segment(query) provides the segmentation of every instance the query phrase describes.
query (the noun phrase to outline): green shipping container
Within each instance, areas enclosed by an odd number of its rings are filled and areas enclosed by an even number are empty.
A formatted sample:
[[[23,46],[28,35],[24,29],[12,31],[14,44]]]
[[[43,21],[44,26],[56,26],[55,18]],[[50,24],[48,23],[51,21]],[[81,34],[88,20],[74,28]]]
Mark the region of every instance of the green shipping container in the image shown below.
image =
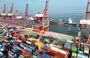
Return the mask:
[[[73,52],[77,52],[77,48],[74,46],[73,45],[71,51]]]
[[[51,41],[47,38],[45,38],[45,42],[48,43]]]

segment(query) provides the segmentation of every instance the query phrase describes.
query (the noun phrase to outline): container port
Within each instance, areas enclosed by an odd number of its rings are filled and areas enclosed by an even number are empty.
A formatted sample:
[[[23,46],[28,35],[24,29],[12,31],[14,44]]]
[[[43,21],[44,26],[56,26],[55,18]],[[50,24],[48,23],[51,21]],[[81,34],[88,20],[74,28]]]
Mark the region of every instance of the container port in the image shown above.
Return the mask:
[[[51,22],[48,17],[49,17],[48,14],[48,6],[49,0],[46,0],[45,5],[45,7],[42,13],[40,12],[36,13],[34,16],[30,17],[29,17],[28,13],[29,6],[30,5],[26,4],[26,8],[24,14],[20,15],[18,10],[13,11],[14,9],[14,3],[12,3],[10,8],[9,12],[6,12],[6,4],[4,4],[3,9],[3,10],[0,14],[0,58],[90,58],[90,32],[88,32],[88,35],[83,37],[84,36],[81,36],[82,29],[87,28],[90,23],[87,22],[90,22],[89,20],[86,20],[89,18],[89,14],[90,12],[88,10],[90,2],[89,0],[88,0],[87,7],[87,8],[84,19],[79,21],[81,22],[80,23],[78,28],[78,32],[76,37],[70,35],[64,34],[53,32],[50,30],[49,31],[49,26],[51,23]],[[62,24],[75,25],[76,27],[76,23],[74,23],[71,21],[67,23],[65,22],[60,21],[59,23],[58,21],[58,24]],[[52,24],[57,24],[57,22],[52,22]]]

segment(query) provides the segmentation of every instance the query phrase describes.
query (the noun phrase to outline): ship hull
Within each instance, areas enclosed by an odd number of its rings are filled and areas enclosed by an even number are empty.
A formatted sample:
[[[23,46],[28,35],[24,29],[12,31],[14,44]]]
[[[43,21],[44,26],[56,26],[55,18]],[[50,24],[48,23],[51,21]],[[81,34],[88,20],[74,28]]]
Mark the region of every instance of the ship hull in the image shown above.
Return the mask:
[[[75,26],[78,25],[74,23],[70,23],[60,22],[56,22],[50,21],[50,24],[62,25],[66,25]]]

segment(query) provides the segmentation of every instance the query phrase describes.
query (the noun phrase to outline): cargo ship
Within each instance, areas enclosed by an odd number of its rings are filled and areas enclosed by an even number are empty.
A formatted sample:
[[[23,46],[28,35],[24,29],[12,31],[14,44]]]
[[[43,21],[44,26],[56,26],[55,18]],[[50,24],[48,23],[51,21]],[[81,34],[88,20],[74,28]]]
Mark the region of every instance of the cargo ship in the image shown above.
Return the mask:
[[[50,23],[51,24],[63,25],[69,25],[76,26],[77,24],[75,22],[74,23],[70,17],[68,20],[61,20],[57,21],[59,20],[55,21],[51,20]]]

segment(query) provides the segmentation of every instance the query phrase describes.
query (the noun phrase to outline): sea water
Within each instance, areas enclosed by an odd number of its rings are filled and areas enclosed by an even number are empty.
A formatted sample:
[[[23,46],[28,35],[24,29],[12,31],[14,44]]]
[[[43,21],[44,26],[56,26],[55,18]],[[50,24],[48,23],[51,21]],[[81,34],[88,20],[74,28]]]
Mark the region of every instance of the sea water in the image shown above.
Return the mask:
[[[50,24],[50,31],[56,32],[60,33],[67,34],[75,36],[77,36],[78,31],[78,27],[81,19],[83,19],[83,14],[69,14],[71,15],[67,14],[69,15],[64,15],[60,16],[62,15],[54,16],[49,17],[49,20],[55,20],[53,21],[64,20],[68,20],[70,17],[73,21],[74,22],[78,25],[76,26],[64,25],[60,25]],[[84,36],[88,35],[88,32],[90,32],[90,27],[89,25],[88,29],[83,29],[82,32],[83,37]]]

